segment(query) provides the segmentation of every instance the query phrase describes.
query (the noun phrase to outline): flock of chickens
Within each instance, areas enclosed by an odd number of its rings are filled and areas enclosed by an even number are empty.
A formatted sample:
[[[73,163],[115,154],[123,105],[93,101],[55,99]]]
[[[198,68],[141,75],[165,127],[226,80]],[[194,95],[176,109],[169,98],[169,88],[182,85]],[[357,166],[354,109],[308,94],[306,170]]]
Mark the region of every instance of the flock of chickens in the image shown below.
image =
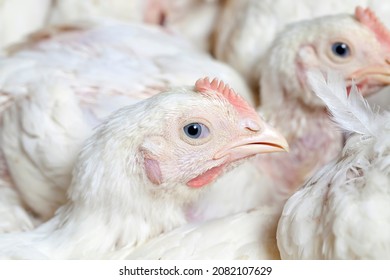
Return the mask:
[[[390,259],[390,97],[386,88],[390,83],[390,30],[390,5],[380,0],[311,1],[265,0],[127,0],[102,1],[90,0],[32,0],[27,2],[22,0],[0,0],[0,259]]]

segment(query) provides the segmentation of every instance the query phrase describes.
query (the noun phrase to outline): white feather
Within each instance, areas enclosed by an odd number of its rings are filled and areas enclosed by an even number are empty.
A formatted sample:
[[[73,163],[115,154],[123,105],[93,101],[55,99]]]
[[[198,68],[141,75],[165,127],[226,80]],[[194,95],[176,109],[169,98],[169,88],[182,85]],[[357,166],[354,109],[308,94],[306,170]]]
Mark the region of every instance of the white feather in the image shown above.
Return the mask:
[[[331,71],[327,72],[327,79],[318,71],[310,71],[308,74],[308,80],[315,93],[323,100],[333,116],[333,120],[343,129],[351,132],[355,132],[361,134],[366,134],[373,135],[374,131],[375,115],[367,102],[358,90],[355,84],[352,85],[350,93],[347,93],[346,84],[343,78],[339,73]]]
[[[34,228],[34,220],[32,216],[27,212],[18,194],[14,189],[10,187],[0,178],[0,233],[9,232],[13,232],[30,230]]]

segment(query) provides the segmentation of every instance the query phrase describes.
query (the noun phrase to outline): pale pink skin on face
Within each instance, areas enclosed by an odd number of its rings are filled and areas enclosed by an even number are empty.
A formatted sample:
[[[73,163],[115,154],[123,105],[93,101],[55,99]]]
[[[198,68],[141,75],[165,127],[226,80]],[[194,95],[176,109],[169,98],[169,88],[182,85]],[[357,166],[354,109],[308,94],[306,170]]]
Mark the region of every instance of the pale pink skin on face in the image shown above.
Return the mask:
[[[195,85],[196,89],[200,92],[215,91],[221,94],[235,107],[237,111],[242,117],[247,118],[259,119],[257,114],[251,106],[232,89],[226,84],[222,81],[218,81],[217,78],[210,82],[208,78],[197,80]],[[199,188],[209,184],[215,180],[222,173],[223,169],[227,164],[223,164],[212,168],[195,178],[194,178],[187,182],[187,186],[194,188]]]
[[[204,94],[205,96],[218,95],[229,102],[233,107],[233,111],[237,111],[238,119],[235,120],[236,124],[232,123],[236,130],[232,131],[234,136],[211,155],[213,160],[218,160],[218,164],[209,168],[202,173],[187,181],[186,186],[193,188],[200,188],[210,184],[218,178],[223,172],[226,166],[238,160],[241,160],[253,156],[257,153],[279,151],[287,149],[287,144],[282,136],[277,133],[271,127],[264,123],[256,112],[242,97],[237,94],[227,85],[224,82],[214,79],[211,83],[208,78],[204,78],[197,81],[195,85],[195,90],[200,94]],[[164,182],[164,173],[161,166],[165,160],[161,158],[161,165],[158,158],[146,154],[144,157],[144,166],[147,177],[153,184],[158,185]]]
[[[145,157],[144,161],[144,165],[147,176],[150,181],[155,184],[158,185],[162,183],[162,174],[159,165],[158,161],[156,160]]]
[[[197,177],[187,182],[187,186],[194,188],[199,188],[209,184],[210,183],[217,179],[218,177],[222,172],[225,165],[219,165],[221,166],[217,166],[209,170]]]

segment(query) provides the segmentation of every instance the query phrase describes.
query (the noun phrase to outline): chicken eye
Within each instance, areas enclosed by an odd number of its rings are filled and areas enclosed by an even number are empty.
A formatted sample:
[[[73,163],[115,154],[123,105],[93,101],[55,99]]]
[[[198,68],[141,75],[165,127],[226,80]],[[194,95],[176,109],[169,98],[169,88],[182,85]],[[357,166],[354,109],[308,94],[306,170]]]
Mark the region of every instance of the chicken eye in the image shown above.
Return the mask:
[[[332,45],[332,52],[337,56],[344,58],[349,56],[350,54],[350,49],[348,45],[342,42],[337,42]]]
[[[191,123],[183,127],[183,129],[186,135],[191,138],[195,139],[204,138],[208,136],[209,134],[209,130],[204,124],[200,123]]]

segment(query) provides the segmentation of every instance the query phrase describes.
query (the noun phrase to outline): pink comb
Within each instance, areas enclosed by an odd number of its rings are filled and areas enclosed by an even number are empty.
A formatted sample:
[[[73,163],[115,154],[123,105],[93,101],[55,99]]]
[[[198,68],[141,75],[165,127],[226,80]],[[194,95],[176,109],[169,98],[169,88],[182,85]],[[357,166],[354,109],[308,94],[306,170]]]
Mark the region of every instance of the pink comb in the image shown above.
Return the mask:
[[[241,116],[246,117],[251,117],[258,116],[254,110],[245,100],[226,84],[222,81],[220,81],[215,77],[211,82],[207,76],[206,78],[200,79],[196,81],[195,86],[196,90],[200,92],[214,91],[219,93],[227,99],[229,103],[233,105]]]
[[[365,25],[373,31],[380,42],[384,44],[390,49],[390,33],[389,31],[370,8],[365,9],[359,6],[355,8],[355,16],[358,21]]]

